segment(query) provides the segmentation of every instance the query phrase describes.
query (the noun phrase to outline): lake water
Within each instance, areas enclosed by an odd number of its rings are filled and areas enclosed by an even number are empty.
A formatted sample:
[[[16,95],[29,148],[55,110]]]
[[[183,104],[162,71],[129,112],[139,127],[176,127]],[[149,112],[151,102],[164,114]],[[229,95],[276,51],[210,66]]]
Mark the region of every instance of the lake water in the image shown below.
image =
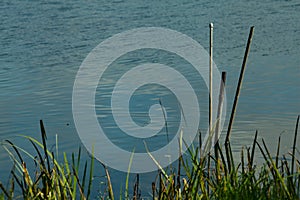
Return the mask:
[[[162,27],[172,29],[185,34],[197,41],[208,50],[209,32],[208,23],[214,22],[214,60],[220,71],[227,71],[227,117],[229,116],[250,26],[255,25],[255,32],[253,40],[231,139],[234,151],[238,152],[242,145],[250,145],[256,129],[261,137],[265,138],[271,149],[275,148],[278,136],[282,134],[282,145],[284,150],[289,150],[292,144],[296,118],[300,113],[300,4],[298,0],[280,1],[235,1],[157,1],[112,1],[108,2],[84,1],[7,1],[0,1],[0,42],[1,46],[0,59],[0,140],[9,139],[21,145],[29,145],[16,135],[23,134],[39,138],[39,119],[44,120],[48,134],[48,142],[50,146],[55,144],[55,135],[58,135],[59,151],[76,152],[81,143],[74,124],[72,112],[72,91],[76,74],[82,62],[91,50],[107,38],[121,32],[140,27]],[[136,56],[153,60],[158,56],[157,61],[163,61],[167,64],[172,62],[172,56],[149,51],[131,55],[116,63],[116,67],[137,64]],[[6,180],[12,165],[4,149],[0,148],[0,180]],[[123,136],[116,135],[111,138],[124,149],[130,149],[132,141]],[[117,192],[125,177],[123,173],[112,170],[112,176]],[[98,162],[96,168],[100,173],[95,178],[96,183],[104,181],[101,166]],[[150,98],[148,93],[138,93],[136,103]],[[136,120],[140,124],[144,123],[145,109]],[[142,179],[149,180],[153,174],[145,174]],[[160,88],[155,88],[156,95],[160,95]],[[96,113],[101,115],[101,106]],[[145,184],[141,187],[151,188]],[[136,109],[144,108],[137,105]],[[101,99],[100,88],[98,94]],[[144,88],[144,92],[150,88]]]

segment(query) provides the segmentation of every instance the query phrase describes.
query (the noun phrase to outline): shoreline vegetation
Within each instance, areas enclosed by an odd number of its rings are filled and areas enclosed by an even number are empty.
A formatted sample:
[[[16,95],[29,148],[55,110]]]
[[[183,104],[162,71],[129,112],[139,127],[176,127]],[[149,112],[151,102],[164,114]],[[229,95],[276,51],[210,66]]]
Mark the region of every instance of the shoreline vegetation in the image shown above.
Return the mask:
[[[214,147],[214,152],[201,156],[201,140],[198,147],[189,148],[185,154],[179,156],[177,168],[171,166],[166,169],[160,169],[155,180],[152,183],[152,191],[142,191],[152,194],[150,199],[156,200],[169,199],[203,199],[207,200],[212,199],[262,199],[300,199],[300,160],[295,156],[300,153],[296,146],[299,123],[299,117],[298,115],[295,130],[292,150],[286,154],[280,155],[280,136],[278,139],[276,155],[272,155],[269,150],[264,140],[260,142],[257,140],[258,132],[256,131],[251,147],[241,149],[240,160],[235,159],[231,150],[230,142],[227,148],[221,147],[218,143]],[[11,171],[9,183],[6,189],[0,180],[0,199],[91,199],[92,182],[94,170],[94,158],[91,154],[88,160],[85,161],[84,166],[81,162],[81,147],[77,156],[73,153],[70,161],[65,153],[63,153],[63,163],[59,163],[53,152],[48,149],[46,142],[47,137],[42,119],[40,123],[42,141],[40,142],[34,138],[27,136],[20,136],[25,139],[29,140],[37,154],[32,155],[22,148],[13,144],[10,140],[5,140],[2,145],[9,155],[13,162],[13,167]],[[107,168],[104,164],[106,183],[107,186],[105,191],[101,191],[102,196],[98,199],[131,199],[135,200],[144,199],[139,188],[139,174],[136,174],[136,179],[133,190],[128,188],[130,172],[128,172],[125,184],[125,189],[123,193],[121,191],[119,197],[114,196],[110,175]],[[35,164],[34,173],[30,173],[33,169],[27,169],[24,157],[29,157]],[[263,164],[259,166],[254,165],[257,149],[263,157]],[[132,191],[130,195],[128,191]]]
[[[201,199],[205,200],[226,199],[247,199],[251,200],[280,199],[300,199],[300,161],[297,157],[300,153],[296,145],[299,123],[299,116],[297,117],[292,148],[287,154],[280,154],[280,137],[278,138],[276,155],[271,154],[264,140],[258,141],[258,131],[256,131],[251,147],[246,147],[241,149],[239,161],[233,157],[230,141],[231,128],[233,123],[251,43],[254,27],[251,27],[233,105],[226,137],[225,144],[219,144],[217,137],[219,133],[218,120],[212,129],[211,118],[209,124],[211,136],[216,142],[211,151],[207,151],[213,144],[202,144],[200,131],[199,136],[199,145],[190,147],[184,154],[179,153],[179,158],[175,167],[161,168],[158,163],[159,170],[156,179],[152,183],[151,191],[142,191],[151,194],[149,199],[158,200],[169,199],[188,200]],[[63,153],[63,163],[58,162],[58,152],[56,148],[56,156],[47,146],[47,137],[42,119],[40,123],[41,135],[41,142],[32,137],[26,136],[21,136],[31,143],[35,154],[31,154],[23,148],[16,145],[11,140],[6,140],[1,144],[12,160],[14,165],[6,188],[0,180],[0,200],[5,199],[91,199],[92,187],[94,172],[94,160],[93,153],[85,162],[81,164],[81,147],[76,157],[74,153],[69,161],[66,153]],[[120,196],[116,197],[113,193],[113,189],[108,168],[103,164],[107,186],[98,199],[128,199],[139,200],[144,198],[141,194],[140,187],[139,174],[136,174],[136,179],[133,190],[129,190],[130,165],[127,175],[124,192],[120,191]],[[226,77],[226,73],[222,71],[222,79],[218,109],[218,119],[220,119],[223,101],[223,95]],[[210,24],[210,68],[212,61],[212,24]],[[259,152],[263,159],[263,163],[260,167],[254,164]],[[30,161],[35,163],[35,169],[28,169],[26,164]],[[185,146],[185,141],[179,140],[179,147]],[[28,162],[25,158],[30,158]]]

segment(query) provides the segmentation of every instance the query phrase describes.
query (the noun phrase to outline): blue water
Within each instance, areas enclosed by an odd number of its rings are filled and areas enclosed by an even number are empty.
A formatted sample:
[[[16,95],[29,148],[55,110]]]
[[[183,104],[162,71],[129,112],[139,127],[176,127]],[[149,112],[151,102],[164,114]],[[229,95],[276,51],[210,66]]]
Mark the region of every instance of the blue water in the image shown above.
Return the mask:
[[[10,139],[21,145],[25,142],[15,135],[22,134],[39,138],[39,120],[44,119],[48,133],[48,141],[50,146],[55,144],[55,135],[58,134],[59,150],[69,153],[76,152],[81,144],[74,125],[72,113],[72,90],[76,74],[82,62],[91,50],[108,37],[121,32],[135,28],[152,26],[169,28],[186,34],[208,49],[209,30],[208,26],[209,22],[214,22],[214,60],[220,70],[227,70],[227,90],[228,116],[230,111],[250,26],[255,25],[255,32],[247,67],[232,136],[233,150],[238,151],[242,145],[249,145],[256,129],[259,130],[260,136],[265,138],[270,147],[274,149],[278,136],[282,135],[284,149],[289,150],[292,145],[293,134],[296,118],[300,113],[300,4],[298,0],[282,1],[238,1],[234,0],[226,1],[113,1],[109,2],[83,1],[5,1],[0,1],[0,42],[1,46],[0,57],[0,140]],[[0,147],[0,180],[6,180],[12,165],[7,156],[4,149]],[[118,192],[120,187],[119,182],[124,182],[125,178],[123,173],[112,170],[112,176]],[[115,142],[130,150],[129,142],[121,136],[121,140],[114,138]],[[100,173],[94,180],[96,184],[104,180],[99,162],[96,167]],[[153,174],[145,174],[144,179],[149,180]],[[145,123],[141,118],[137,118],[138,123]],[[151,185],[146,184],[141,186],[148,189]],[[97,185],[93,194],[97,196]],[[138,98],[146,98],[148,96],[139,96]]]

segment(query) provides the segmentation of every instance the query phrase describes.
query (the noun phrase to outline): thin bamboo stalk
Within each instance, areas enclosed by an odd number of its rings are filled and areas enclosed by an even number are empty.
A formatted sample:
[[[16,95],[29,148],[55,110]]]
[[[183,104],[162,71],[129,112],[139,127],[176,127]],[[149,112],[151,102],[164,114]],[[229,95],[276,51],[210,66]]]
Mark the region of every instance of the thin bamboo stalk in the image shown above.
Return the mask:
[[[231,132],[232,126],[234,119],[236,111],[236,109],[239,97],[245,71],[247,61],[250,49],[250,47],[254,31],[254,27],[253,25],[250,29],[250,31],[249,35],[245,52],[244,56],[241,70],[239,78],[237,87],[236,92],[232,109],[230,119],[226,136],[225,144],[229,143],[229,139]]]
[[[210,53],[209,67],[209,132],[213,131],[212,130],[212,80],[213,72],[212,68],[213,62],[213,23],[211,23],[209,24],[210,32],[210,48],[209,55]]]
[[[220,84],[219,99],[218,105],[217,116],[215,132],[215,137],[214,139],[215,145],[218,140],[220,132],[220,125],[222,113],[224,97],[225,86],[226,78],[226,72],[222,72],[222,80]]]
[[[220,84],[219,99],[218,105],[217,118],[215,132],[214,145],[216,165],[216,172],[217,182],[219,179],[218,180],[220,168],[219,163],[219,157],[218,148],[219,142],[218,142],[220,127],[220,122],[222,114],[223,103],[224,97],[225,86],[226,78],[226,72],[222,72],[222,80]]]

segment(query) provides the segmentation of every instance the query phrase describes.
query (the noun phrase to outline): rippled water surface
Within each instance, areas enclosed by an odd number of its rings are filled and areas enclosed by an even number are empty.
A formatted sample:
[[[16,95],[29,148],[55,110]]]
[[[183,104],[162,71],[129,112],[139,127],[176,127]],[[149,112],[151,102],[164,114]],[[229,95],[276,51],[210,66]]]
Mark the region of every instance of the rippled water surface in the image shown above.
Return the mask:
[[[233,1],[111,1],[107,2],[85,1],[5,1],[0,1],[0,42],[1,46],[0,57],[0,140],[10,139],[21,145],[25,142],[16,135],[21,134],[39,137],[39,119],[44,119],[48,133],[49,146],[55,145],[55,135],[58,135],[59,151],[75,152],[81,144],[74,125],[72,113],[72,90],[76,74],[82,62],[91,50],[108,37],[133,28],[154,26],[169,28],[184,33],[200,43],[204,48],[208,50],[209,23],[214,22],[214,60],[220,70],[227,70],[227,116],[229,115],[250,26],[255,25],[255,32],[247,67],[235,122],[233,128],[232,140],[235,152],[243,145],[249,145],[256,129],[259,130],[260,136],[265,138],[272,149],[276,144],[278,135],[282,135],[284,149],[290,150],[296,118],[300,113],[300,4],[298,0],[282,1]],[[163,92],[169,107],[180,110],[170,99],[174,99],[172,94],[166,93],[162,87],[155,86],[149,88],[146,87],[137,92],[134,109],[139,110],[133,118],[141,125],[147,122],[147,113],[142,103],[146,98],[149,105]],[[150,51],[129,55],[114,64],[115,69],[138,64],[142,61],[156,60],[165,64],[174,64],[173,55]],[[111,79],[105,81],[103,87],[97,89],[96,110],[100,118],[106,116],[105,107],[101,106],[106,97],[104,92],[111,87],[110,82],[119,76],[116,71],[110,72]],[[5,150],[0,148],[0,178],[6,180],[11,167]],[[125,149],[129,149],[134,141],[122,135],[112,135],[111,140]],[[203,98],[204,114],[207,109],[207,99],[200,87],[198,95]],[[121,172],[113,172],[113,178],[124,177]],[[185,66],[186,64],[178,58],[175,65]],[[159,148],[161,144],[155,142],[153,148]],[[192,77],[193,72],[186,71],[186,75]],[[151,96],[151,88],[156,96]],[[106,129],[114,128],[107,124]],[[95,181],[103,180],[98,177]],[[205,126],[202,122],[199,127]],[[175,115],[173,120],[177,120]]]

